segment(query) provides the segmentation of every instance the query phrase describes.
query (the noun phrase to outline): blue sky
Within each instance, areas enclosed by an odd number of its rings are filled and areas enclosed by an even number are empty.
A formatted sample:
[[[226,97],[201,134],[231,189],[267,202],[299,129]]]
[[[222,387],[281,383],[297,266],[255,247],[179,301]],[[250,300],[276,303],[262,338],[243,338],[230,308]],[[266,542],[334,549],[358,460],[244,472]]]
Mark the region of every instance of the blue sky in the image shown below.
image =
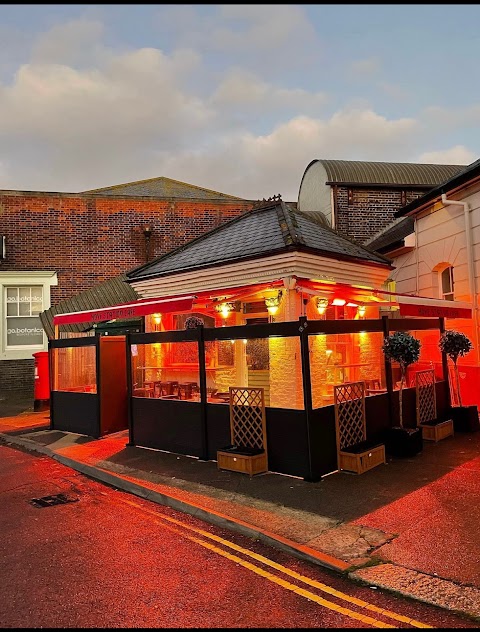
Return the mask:
[[[480,158],[480,104],[479,99],[480,5],[325,5],[321,4],[237,5],[1,5],[0,12],[0,189],[78,191],[129,181],[163,176],[253,199],[281,193],[284,199],[296,200],[301,177],[308,163],[315,158],[466,164]]]

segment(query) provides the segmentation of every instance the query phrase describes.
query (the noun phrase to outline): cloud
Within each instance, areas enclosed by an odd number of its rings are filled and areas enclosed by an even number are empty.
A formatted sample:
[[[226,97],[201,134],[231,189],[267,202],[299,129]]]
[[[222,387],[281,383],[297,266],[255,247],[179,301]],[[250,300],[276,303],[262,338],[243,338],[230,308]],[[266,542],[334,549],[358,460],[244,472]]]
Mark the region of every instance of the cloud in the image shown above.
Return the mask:
[[[216,89],[211,99],[211,103],[219,107],[230,107],[236,109],[247,107],[262,111],[274,112],[279,110],[292,109],[296,111],[313,112],[318,112],[320,108],[328,102],[328,94],[321,92],[312,92],[299,88],[287,88],[276,86],[264,81],[254,74],[241,68],[234,68],[229,71],[227,75]]]
[[[377,57],[371,57],[369,58],[361,59],[353,61],[350,65],[350,74],[362,79],[366,77],[373,76],[379,73],[381,66],[381,60]]]
[[[32,43],[32,55],[21,64],[11,80],[0,83],[0,188],[60,191],[80,191],[124,182],[164,176],[255,200],[278,193],[288,200],[296,200],[303,171],[313,158],[354,160],[409,161],[432,144],[435,133],[457,126],[462,114],[473,125],[480,110],[475,106],[450,111],[438,106],[411,116],[388,117],[363,98],[338,97],[336,108],[332,103],[334,95],[301,84],[303,73],[276,77],[266,71],[265,57],[276,59],[277,73],[283,72],[282,55],[290,56],[292,64],[297,64],[309,35],[303,8],[290,5],[278,5],[274,11],[262,5],[239,5],[217,6],[201,15],[197,6],[165,7],[185,18],[185,34],[192,36],[189,45],[162,49],[153,47],[114,49],[105,45],[105,26],[97,19],[83,18],[54,26]],[[448,150],[423,153],[420,161],[468,164],[475,156],[460,143]],[[227,32],[232,38],[232,48],[213,63],[206,48],[222,50],[222,38]],[[233,63],[224,62],[229,53]],[[245,62],[249,54],[252,66]]]
[[[425,152],[420,155],[418,159],[418,163],[435,164],[468,165],[478,159],[477,155],[463,145],[457,145],[448,149],[435,151]]]
[[[297,200],[299,186],[304,170],[311,160],[318,158],[364,160],[398,160],[399,155],[408,151],[408,139],[413,137],[417,128],[416,122],[410,118],[391,121],[371,111],[344,110],[325,120],[301,116],[292,119],[276,127],[269,135],[255,135],[251,133],[229,135],[207,152],[197,151],[180,152],[173,156],[158,156],[165,173],[195,174],[195,184],[203,180],[205,186],[248,198],[257,199],[280,193],[285,200],[293,201]]]

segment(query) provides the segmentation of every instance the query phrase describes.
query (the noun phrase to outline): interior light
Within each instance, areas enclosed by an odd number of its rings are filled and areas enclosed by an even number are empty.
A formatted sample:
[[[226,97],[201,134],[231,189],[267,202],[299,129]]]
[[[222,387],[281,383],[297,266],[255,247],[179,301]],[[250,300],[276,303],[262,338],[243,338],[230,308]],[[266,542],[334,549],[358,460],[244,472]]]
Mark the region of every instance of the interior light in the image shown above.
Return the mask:
[[[277,295],[272,297],[265,298],[265,303],[268,313],[272,316],[276,314],[278,310],[281,300],[282,294],[280,290]]]
[[[152,316],[154,324],[159,325],[161,322],[162,317],[161,313],[154,313]]]
[[[234,305],[231,303],[225,302],[215,306],[216,311],[220,313],[225,320],[228,316],[229,316],[230,312],[234,311]]]
[[[358,304],[351,302],[350,302],[345,305],[348,307],[358,307]]]
[[[316,305],[318,313],[322,316],[324,314],[328,306],[329,301],[326,298],[318,297],[316,301]]]
[[[346,302],[344,299],[334,298],[332,302],[332,305],[337,306],[343,306],[347,303]]]
[[[366,311],[366,307],[365,305],[361,305],[359,306],[358,307],[358,314],[360,318],[361,318],[365,317]]]

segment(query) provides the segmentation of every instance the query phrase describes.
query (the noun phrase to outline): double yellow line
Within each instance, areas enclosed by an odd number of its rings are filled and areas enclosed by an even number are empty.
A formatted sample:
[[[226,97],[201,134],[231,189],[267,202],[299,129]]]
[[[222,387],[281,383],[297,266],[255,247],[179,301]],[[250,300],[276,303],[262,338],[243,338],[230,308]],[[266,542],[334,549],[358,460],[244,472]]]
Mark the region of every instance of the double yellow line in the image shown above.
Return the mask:
[[[218,536],[185,524],[180,521],[168,516],[159,516],[156,512],[149,510],[134,502],[116,499],[154,517],[156,523],[172,532],[220,555],[238,564],[260,576],[288,590],[335,612],[370,625],[381,628],[393,628],[398,627],[360,613],[323,598],[312,592],[299,587],[259,567],[252,563],[218,547],[210,541],[215,542],[255,560],[265,566],[270,567],[293,579],[346,602],[395,621],[407,624],[419,628],[433,628],[431,626],[407,617],[379,607],[352,596],[346,594],[318,581],[309,578],[283,566],[263,556],[248,550]],[[208,540],[199,539],[194,535],[189,535],[184,531],[189,531]],[[171,523],[182,528],[180,530],[166,523]]]

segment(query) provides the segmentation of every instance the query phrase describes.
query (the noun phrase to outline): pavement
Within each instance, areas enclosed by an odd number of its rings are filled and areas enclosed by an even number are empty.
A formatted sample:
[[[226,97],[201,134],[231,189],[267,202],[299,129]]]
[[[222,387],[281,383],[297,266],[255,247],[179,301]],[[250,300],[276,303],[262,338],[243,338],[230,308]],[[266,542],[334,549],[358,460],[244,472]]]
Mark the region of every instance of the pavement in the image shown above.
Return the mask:
[[[34,412],[27,402],[13,407],[0,398],[0,444],[46,455],[92,478],[124,491],[192,515],[221,527],[236,531],[370,586],[381,588],[480,620],[480,433],[459,433],[438,442],[424,442],[424,451],[412,458],[389,458],[388,462],[360,475],[337,471],[315,483],[271,472],[250,478],[245,474],[218,470],[216,462],[128,445],[128,432],[124,431],[96,440],[87,436],[49,429],[49,411]]]

